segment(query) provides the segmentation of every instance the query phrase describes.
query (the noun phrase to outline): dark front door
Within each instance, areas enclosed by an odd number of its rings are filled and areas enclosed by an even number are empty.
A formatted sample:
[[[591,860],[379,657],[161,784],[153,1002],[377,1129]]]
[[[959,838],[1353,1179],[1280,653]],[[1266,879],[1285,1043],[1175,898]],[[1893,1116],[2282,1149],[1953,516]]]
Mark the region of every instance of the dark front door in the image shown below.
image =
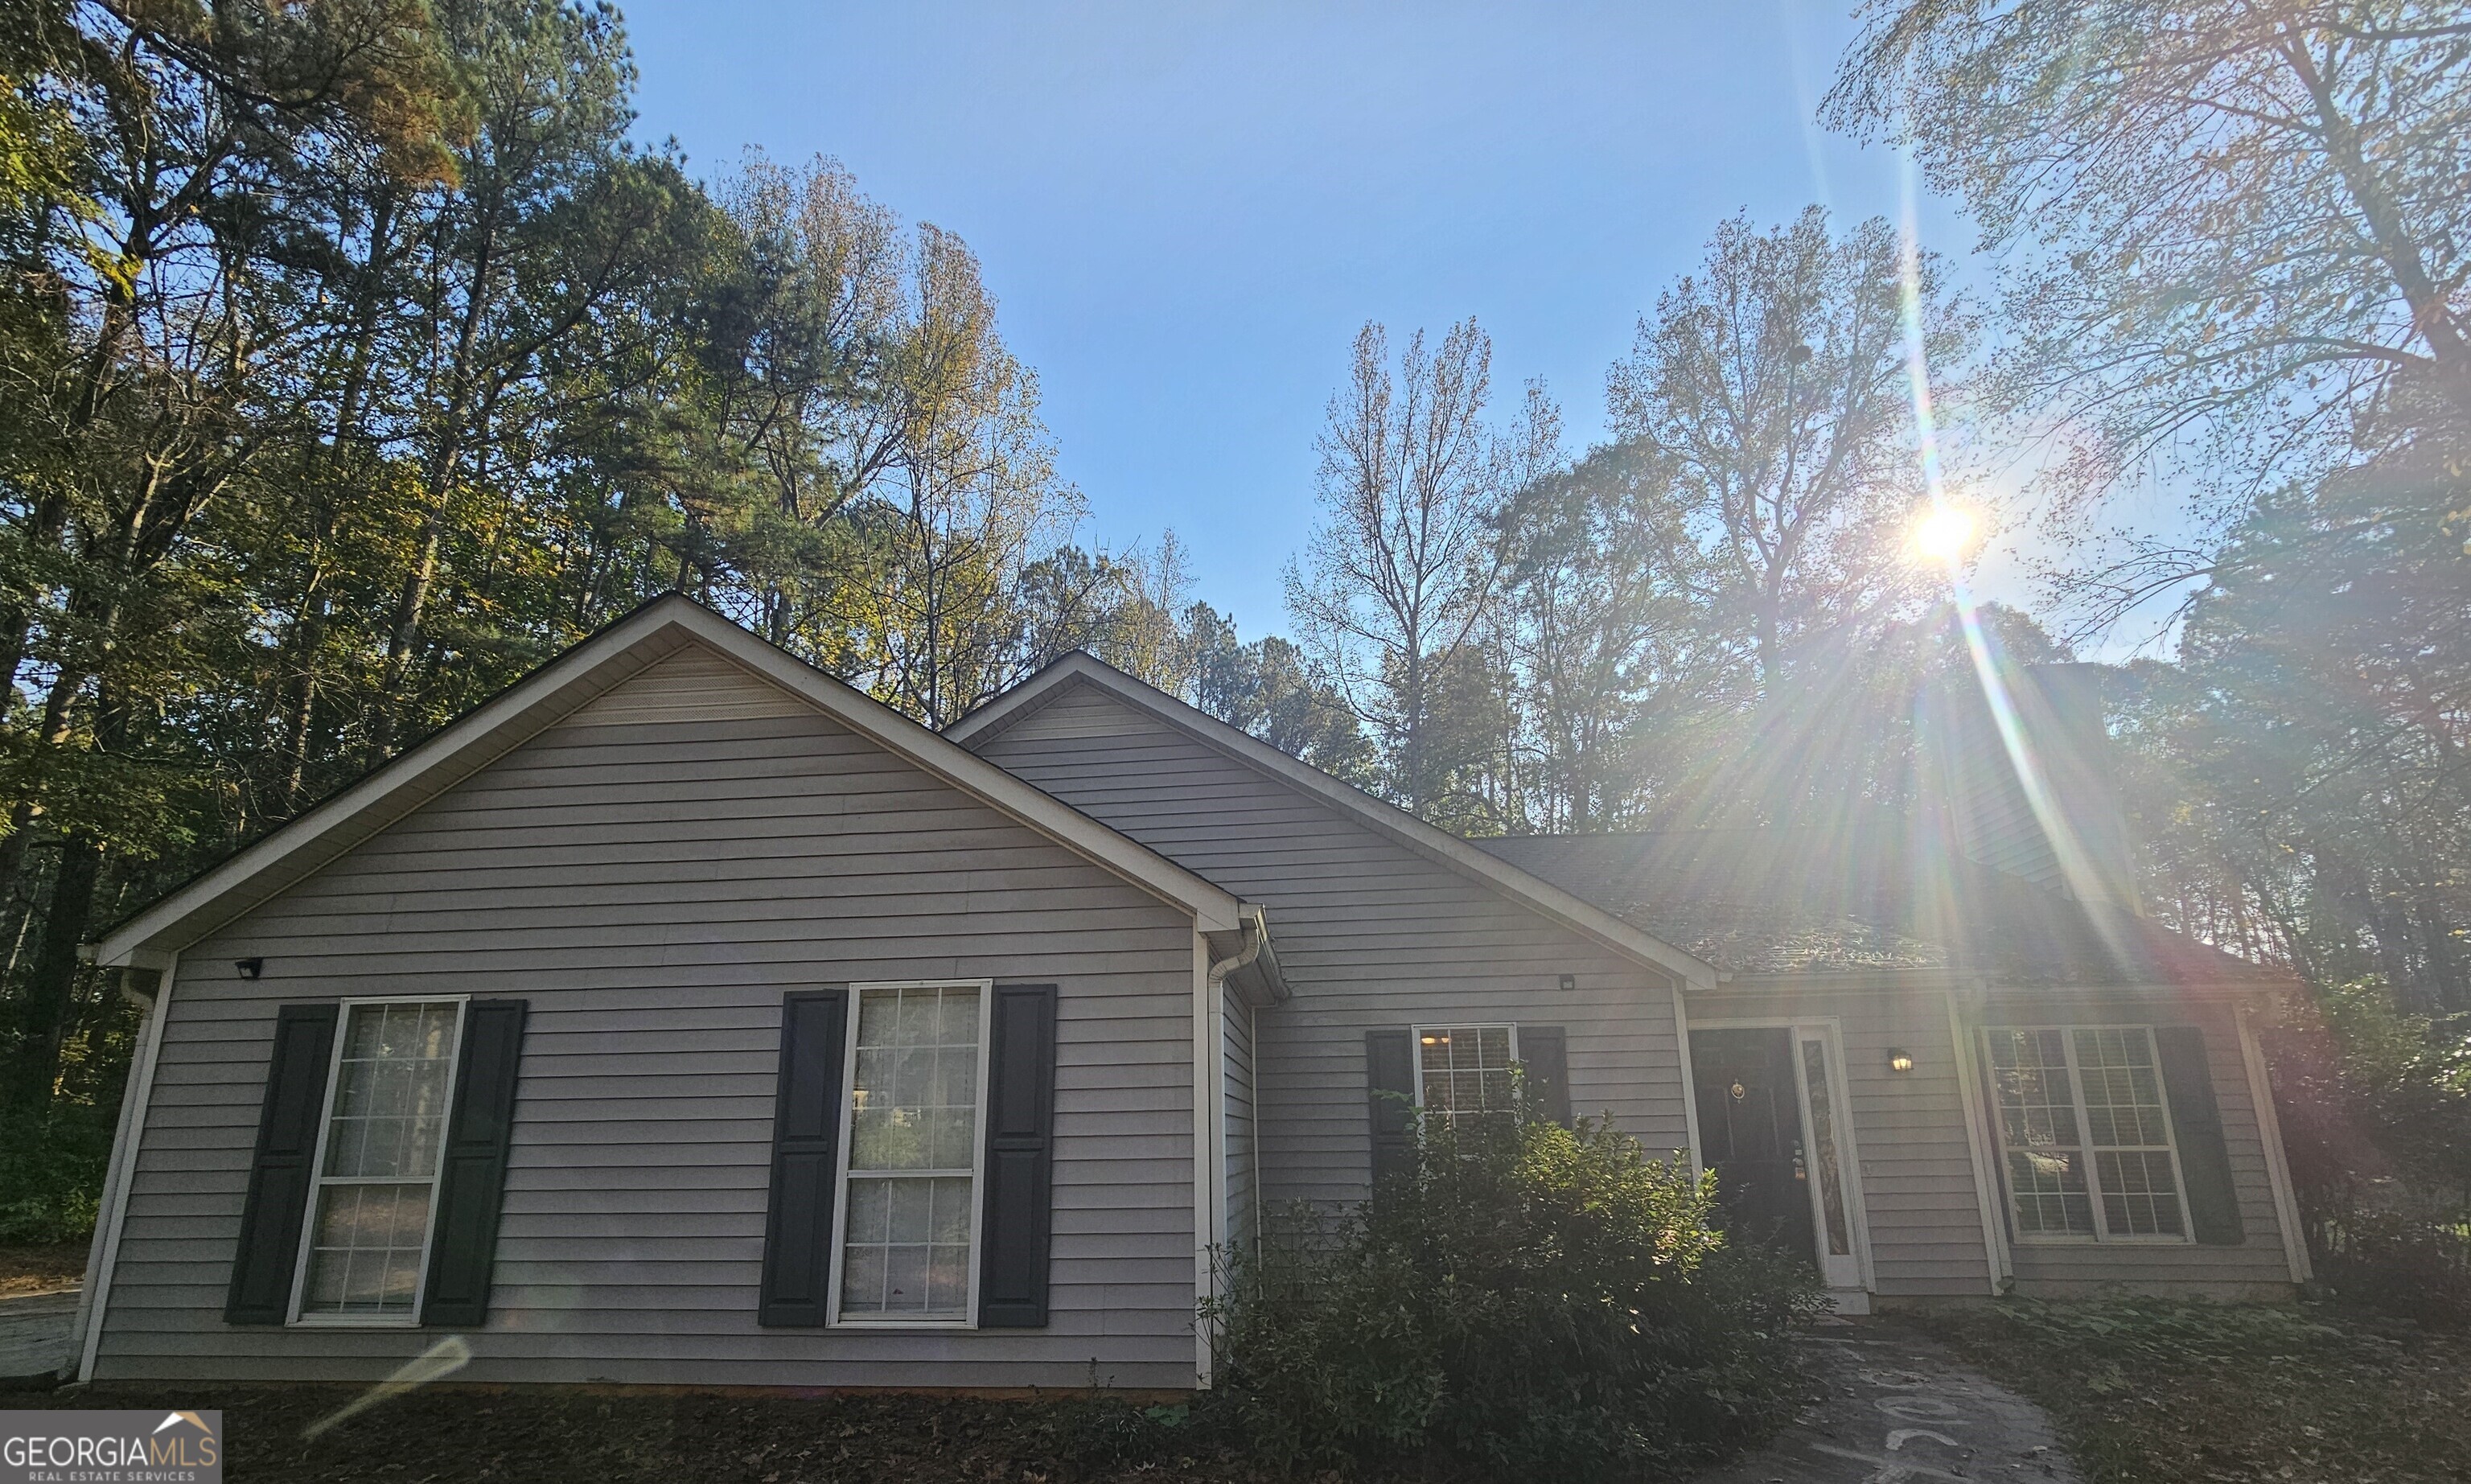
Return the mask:
[[[1770,1243],[1816,1264],[1814,1231],[1791,1035],[1785,1028],[1694,1030],[1689,1037],[1704,1163],[1715,1171],[1722,1217],[1726,1230],[1740,1238]]]

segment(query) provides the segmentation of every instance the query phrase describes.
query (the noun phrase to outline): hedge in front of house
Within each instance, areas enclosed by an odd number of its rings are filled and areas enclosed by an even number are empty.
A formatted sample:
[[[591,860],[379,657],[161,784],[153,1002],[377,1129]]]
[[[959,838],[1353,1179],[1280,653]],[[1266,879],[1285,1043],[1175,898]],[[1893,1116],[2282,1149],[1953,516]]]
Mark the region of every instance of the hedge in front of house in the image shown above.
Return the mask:
[[[1218,1334],[1217,1388],[1206,1404],[1215,1430],[1290,1465],[1382,1468],[1455,1461],[1494,1475],[1567,1481],[1680,1472],[1730,1455],[1789,1420],[1802,1393],[1790,1331],[1822,1303],[1808,1267],[1710,1230],[1712,1186],[1678,1162],[1651,1157],[1635,1140],[1587,1119],[1573,1127],[1504,1119],[1449,1126],[1426,1119],[1412,1169],[1390,1181],[1365,1212],[1285,1234],[1233,1261],[1224,1296],[1207,1314]]]

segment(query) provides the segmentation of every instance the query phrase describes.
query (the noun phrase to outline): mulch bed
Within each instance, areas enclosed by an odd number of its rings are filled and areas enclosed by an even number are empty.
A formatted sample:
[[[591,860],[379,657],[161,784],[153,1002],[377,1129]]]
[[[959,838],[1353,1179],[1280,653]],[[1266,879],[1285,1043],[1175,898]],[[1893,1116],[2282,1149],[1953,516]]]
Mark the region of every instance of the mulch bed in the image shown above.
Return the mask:
[[[22,1246],[0,1246],[0,1299],[27,1296],[76,1287],[82,1283],[89,1244],[79,1243]]]
[[[793,1484],[864,1480],[869,1484],[1013,1483],[1102,1484],[1139,1479],[1143,1484],[1250,1484],[1281,1477],[1213,1449],[1190,1458],[1151,1452],[1154,1437],[1141,1445],[1141,1459],[1113,1457],[1138,1410],[1120,1402],[997,1401],[920,1395],[863,1395],[810,1399],[691,1394],[437,1388],[387,1401],[308,1442],[303,1429],[359,1395],[342,1386],[244,1387],[112,1384],[42,1394],[0,1395],[0,1407],[216,1408],[224,1411],[229,1478],[256,1484],[326,1484],[341,1479],[429,1484],[450,1481],[580,1479],[621,1484]]]

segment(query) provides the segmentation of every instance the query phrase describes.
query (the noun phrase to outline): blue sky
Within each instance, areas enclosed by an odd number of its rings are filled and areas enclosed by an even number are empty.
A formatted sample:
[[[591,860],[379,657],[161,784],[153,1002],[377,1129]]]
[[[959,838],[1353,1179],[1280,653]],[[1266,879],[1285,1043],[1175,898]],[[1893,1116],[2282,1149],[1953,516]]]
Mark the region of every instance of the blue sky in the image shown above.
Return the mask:
[[[1540,375],[1562,403],[1575,447],[1600,434],[1604,375],[1662,287],[1696,264],[1712,225],[1738,209],[1772,224],[1817,200],[1847,216],[1897,213],[1900,185],[1894,155],[1820,131],[1812,115],[1852,29],[1847,0],[1640,0],[1619,5],[822,4],[633,0],[624,7],[642,76],[640,134],[677,139],[698,174],[724,172],[751,143],[787,161],[832,153],[893,211],[956,231],[980,254],[1009,344],[1039,374],[1063,472],[1084,491],[1092,516],[1083,537],[1119,548],[1172,527],[1191,548],[1199,596],[1236,613],[1247,637],[1285,628],[1279,573],[1312,523],[1313,439],[1357,328],[1371,318],[1403,334],[1473,315],[1494,337],[1496,404]],[[1962,260],[1972,237],[1945,203],[1922,202],[1924,243]],[[2012,600],[2022,591],[1993,556],[1984,587]]]

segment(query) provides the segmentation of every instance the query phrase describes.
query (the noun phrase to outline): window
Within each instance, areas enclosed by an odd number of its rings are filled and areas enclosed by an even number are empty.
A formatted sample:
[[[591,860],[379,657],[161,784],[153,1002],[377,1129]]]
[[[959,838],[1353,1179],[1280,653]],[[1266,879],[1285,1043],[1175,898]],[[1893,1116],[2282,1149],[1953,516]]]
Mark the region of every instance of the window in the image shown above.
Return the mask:
[[[1512,1109],[1517,1044],[1516,1026],[1502,1025],[1420,1026],[1415,1029],[1418,1056],[1418,1104],[1429,1114],[1436,1114],[1453,1127],[1464,1114],[1506,1114]]]
[[[850,1115],[845,1139],[835,1311],[840,1322],[965,1325],[973,1323],[980,1206],[977,1196],[990,985],[967,983],[857,986],[856,1024],[849,1047]]]
[[[2162,1083],[2150,1028],[2136,1027],[1994,1028],[1984,1032],[2013,1217],[2020,1237],[2185,1240],[2187,1229]]]
[[[463,1001],[349,1001],[342,1002],[296,1294],[294,1318],[302,1322],[416,1323],[426,1275],[438,1167],[453,1094]]]
[[[1847,1213],[1825,1042],[1818,1038],[1801,1040],[1811,1149],[1809,1164],[1818,1173],[1818,1191],[1827,1256],[1850,1257],[1849,1224]]]

